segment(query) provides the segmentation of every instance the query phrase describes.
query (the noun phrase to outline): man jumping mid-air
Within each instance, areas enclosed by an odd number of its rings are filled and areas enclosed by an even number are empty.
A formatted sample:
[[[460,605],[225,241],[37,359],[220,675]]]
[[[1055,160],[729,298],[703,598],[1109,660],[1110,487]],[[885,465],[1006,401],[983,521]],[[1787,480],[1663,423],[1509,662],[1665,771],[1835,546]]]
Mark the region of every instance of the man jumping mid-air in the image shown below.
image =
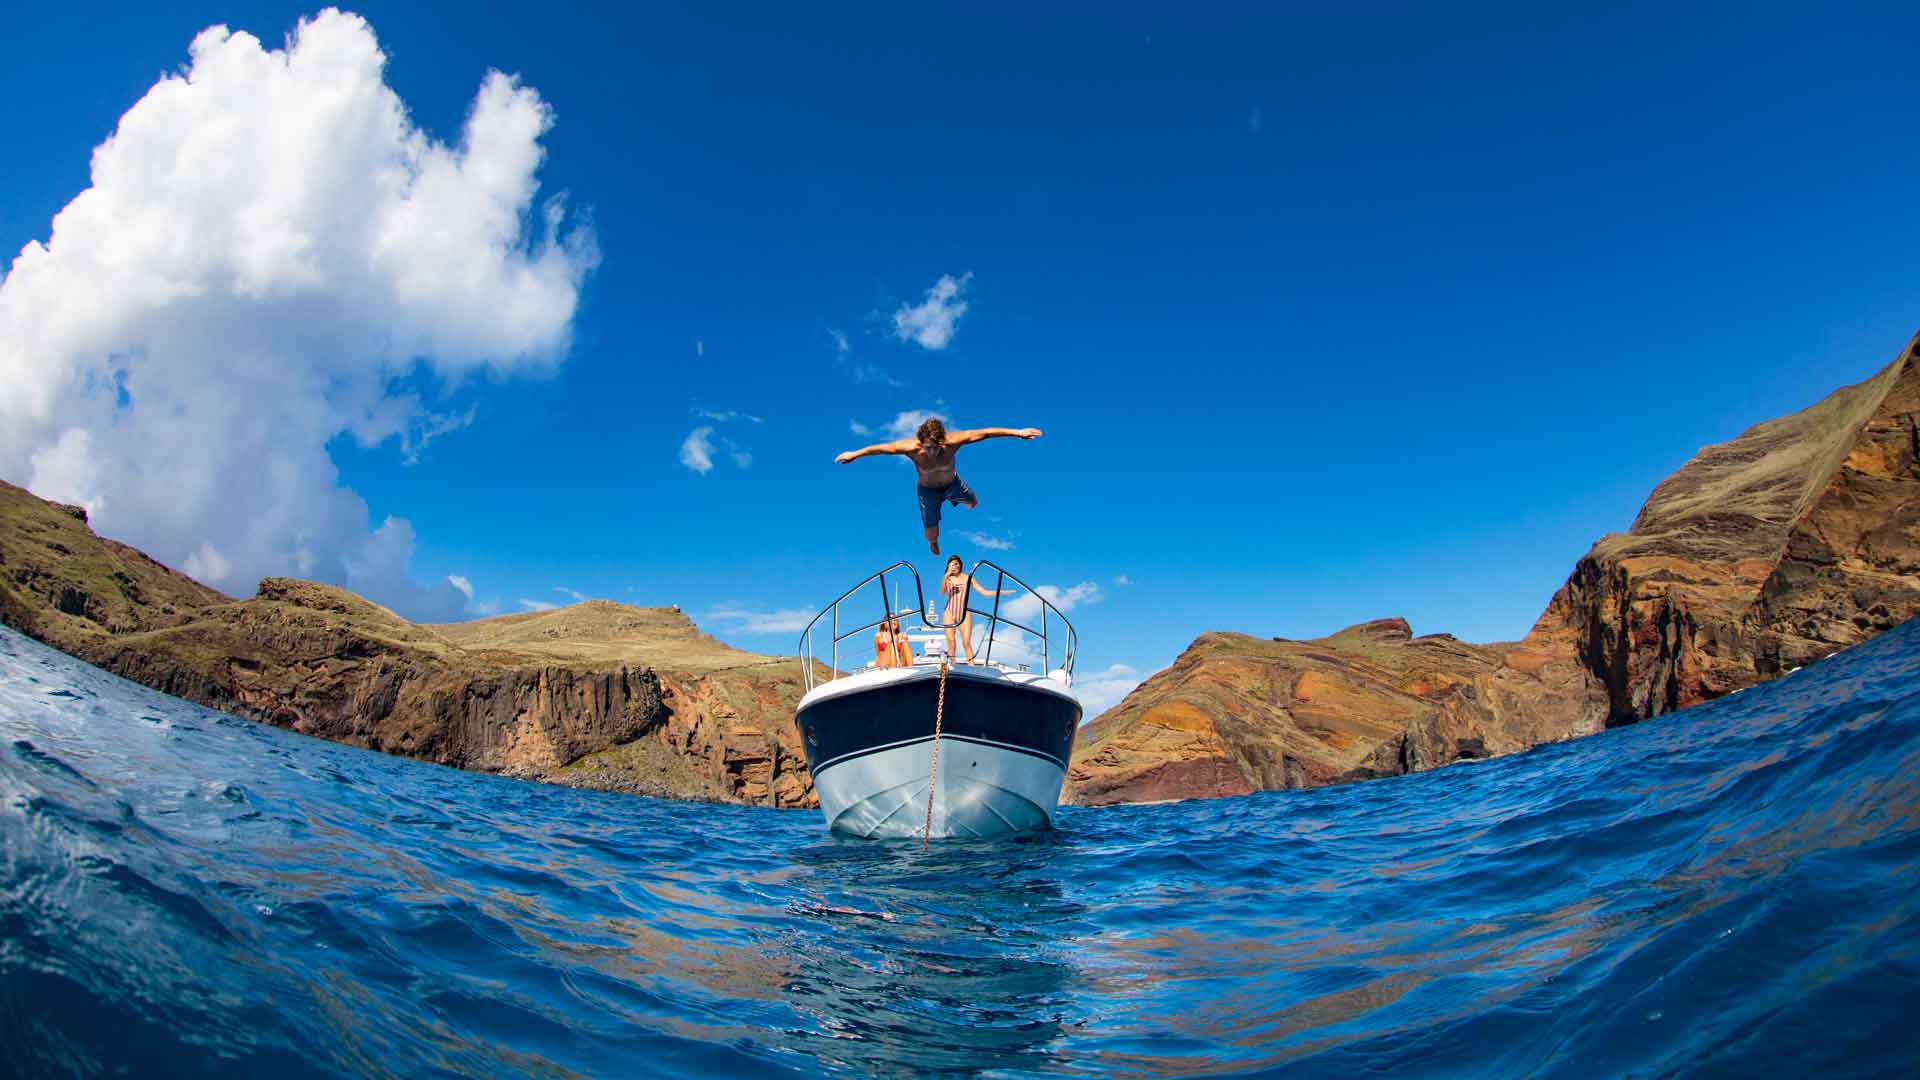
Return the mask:
[[[999,427],[947,431],[941,420],[929,417],[919,428],[915,438],[877,444],[837,455],[835,461],[842,464],[870,455],[900,455],[909,457],[915,466],[918,478],[918,495],[925,536],[933,554],[939,554],[939,527],[944,501],[970,508],[979,505],[976,495],[958,476],[955,463],[956,452],[960,447],[995,437],[1038,438],[1043,433],[1037,428],[1016,429]]]

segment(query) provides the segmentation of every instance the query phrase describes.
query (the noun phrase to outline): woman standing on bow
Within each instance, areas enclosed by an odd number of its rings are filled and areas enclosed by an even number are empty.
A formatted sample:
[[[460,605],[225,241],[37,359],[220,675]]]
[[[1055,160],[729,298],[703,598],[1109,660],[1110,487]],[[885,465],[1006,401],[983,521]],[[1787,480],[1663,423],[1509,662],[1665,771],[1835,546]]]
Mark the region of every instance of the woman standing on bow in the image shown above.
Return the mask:
[[[974,591],[989,598],[1007,595],[1014,590],[988,590],[967,575],[961,559],[957,556],[949,556],[940,586],[945,605],[942,621],[945,627],[946,653],[949,658],[955,656],[956,629],[965,650],[964,663],[971,664],[975,663],[971,634],[971,614],[967,601],[967,587],[970,581]]]

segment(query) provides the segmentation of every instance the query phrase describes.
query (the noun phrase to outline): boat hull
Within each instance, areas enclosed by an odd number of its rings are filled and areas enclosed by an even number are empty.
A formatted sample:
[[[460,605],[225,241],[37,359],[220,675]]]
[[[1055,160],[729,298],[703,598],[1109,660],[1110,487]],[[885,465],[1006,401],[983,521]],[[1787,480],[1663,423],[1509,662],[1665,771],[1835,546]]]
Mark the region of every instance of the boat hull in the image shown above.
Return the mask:
[[[977,675],[962,666],[950,674],[938,748],[938,770],[933,769],[939,673],[926,669],[894,673],[802,703],[797,718],[822,810],[830,829],[865,837],[984,837],[1051,828],[1080,712],[1079,704],[1064,689],[1020,681],[989,669]]]

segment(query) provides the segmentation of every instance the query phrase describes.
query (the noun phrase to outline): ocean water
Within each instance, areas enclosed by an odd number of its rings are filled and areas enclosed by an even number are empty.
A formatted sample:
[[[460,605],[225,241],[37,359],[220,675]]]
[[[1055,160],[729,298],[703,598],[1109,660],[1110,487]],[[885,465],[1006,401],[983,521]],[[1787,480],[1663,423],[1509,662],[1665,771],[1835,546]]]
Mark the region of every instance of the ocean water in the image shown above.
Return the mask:
[[[1018,842],[873,843],[826,836],[817,813],[675,803],[518,783],[357,751],[214,713],[127,683],[0,629],[0,1073],[15,1075],[727,1076],[1524,1075],[1920,1075],[1920,622],[1771,684],[1669,718],[1490,762],[1348,787],[1168,805],[1063,812],[1058,833]]]

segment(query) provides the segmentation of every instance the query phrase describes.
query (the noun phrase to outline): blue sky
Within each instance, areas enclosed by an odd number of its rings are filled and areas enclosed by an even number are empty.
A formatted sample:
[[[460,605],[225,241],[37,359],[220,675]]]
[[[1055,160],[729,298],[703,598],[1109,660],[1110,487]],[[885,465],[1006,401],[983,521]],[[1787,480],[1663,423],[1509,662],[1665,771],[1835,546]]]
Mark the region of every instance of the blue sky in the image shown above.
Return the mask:
[[[985,555],[968,530],[1013,544],[995,555],[1033,582],[1097,585],[1100,599],[1076,607],[1086,670],[1161,667],[1203,629],[1308,637],[1387,614],[1476,641],[1519,637],[1594,538],[1627,525],[1650,488],[1697,449],[1871,374],[1920,326],[1912,253],[1920,240],[1920,16],[1911,5],[1617,5],[1584,14],[1531,5],[1282,7],[737,7],[451,6],[358,4],[388,57],[385,78],[422,132],[453,142],[488,68],[514,73],[555,111],[537,181],[589,226],[601,256],[581,286],[565,353],[545,369],[452,375],[424,364],[392,382],[453,428],[421,447],[333,434],[325,450],[376,526],[390,515],[411,522],[415,581],[458,575],[498,611],[582,595],[684,607],[720,637],[758,651],[791,651],[791,633],[758,633],[740,616],[816,607],[880,562],[924,555],[907,469],[885,459],[835,467],[831,457],[905,411],[938,409],[959,424],[1039,425],[1043,440],[991,442],[962,454],[981,509],[949,512],[949,550]],[[204,27],[221,22],[279,47],[307,6],[191,3],[100,11],[47,4],[5,16],[25,55],[0,73],[12,109],[0,121],[0,242],[17,251],[89,183],[89,154]],[[949,275],[967,306],[939,350],[896,337],[892,320]],[[711,471],[683,465],[681,445],[698,426],[714,428]]]

